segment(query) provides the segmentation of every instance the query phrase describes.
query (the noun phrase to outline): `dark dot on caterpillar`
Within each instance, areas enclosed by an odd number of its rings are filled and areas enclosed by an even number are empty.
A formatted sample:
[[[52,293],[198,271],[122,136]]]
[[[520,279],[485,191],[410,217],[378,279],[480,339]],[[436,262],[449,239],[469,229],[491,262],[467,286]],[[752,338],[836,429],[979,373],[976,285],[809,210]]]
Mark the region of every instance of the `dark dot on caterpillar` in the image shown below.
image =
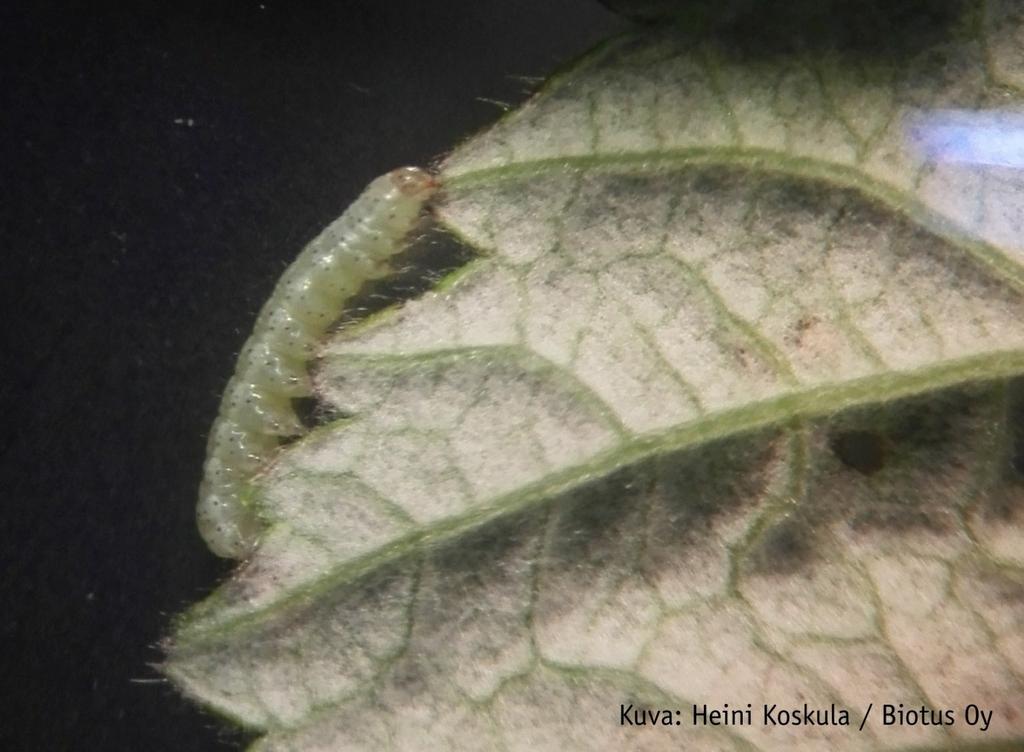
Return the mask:
[[[885,443],[883,437],[877,433],[864,430],[852,430],[839,433],[830,438],[830,449],[844,465],[865,475],[871,475],[883,468],[886,461]]]

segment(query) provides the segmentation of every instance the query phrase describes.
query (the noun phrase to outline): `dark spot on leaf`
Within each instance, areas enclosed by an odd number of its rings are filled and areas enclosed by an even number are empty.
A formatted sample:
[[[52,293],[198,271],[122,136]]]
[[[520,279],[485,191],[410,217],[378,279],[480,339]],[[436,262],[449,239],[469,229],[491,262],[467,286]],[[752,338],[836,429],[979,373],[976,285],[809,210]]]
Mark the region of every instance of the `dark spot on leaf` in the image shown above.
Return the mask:
[[[882,436],[875,432],[863,430],[852,430],[836,434],[830,439],[830,448],[839,460],[846,466],[863,474],[868,475],[874,474],[884,467],[886,460],[886,453],[885,442]]]
[[[730,513],[763,497],[769,481],[764,469],[774,458],[780,436],[772,431],[709,443],[706,447],[669,454],[654,460],[654,474],[656,478],[651,497],[659,513],[656,538],[669,546],[688,535],[703,536],[717,515]]]
[[[805,331],[819,321],[818,317],[812,314],[804,314],[796,321],[795,326],[796,330],[800,332]]]
[[[299,421],[307,428],[314,428],[317,424],[317,401],[311,397],[298,397],[291,400],[292,409]]]
[[[642,518],[641,500],[650,484],[645,475],[649,470],[645,463],[638,466],[622,468],[604,478],[595,478],[590,482],[582,484],[559,501],[559,531],[549,550],[549,556],[560,561],[562,565],[577,568],[587,563],[592,566],[598,566],[610,557],[618,544],[634,533]]]
[[[751,550],[749,560],[755,571],[766,574],[787,574],[795,571],[811,561],[815,553],[814,534],[810,526],[800,519],[789,517],[773,524],[763,531]]]
[[[430,686],[429,679],[431,668],[423,657],[411,652],[405,654],[400,660],[396,661],[390,672],[392,681],[395,687],[411,694],[427,694]]]
[[[816,315],[805,313],[798,318],[794,323],[792,327],[792,331],[787,337],[787,341],[799,346],[803,344],[805,334],[815,326],[820,323],[820,319]]]

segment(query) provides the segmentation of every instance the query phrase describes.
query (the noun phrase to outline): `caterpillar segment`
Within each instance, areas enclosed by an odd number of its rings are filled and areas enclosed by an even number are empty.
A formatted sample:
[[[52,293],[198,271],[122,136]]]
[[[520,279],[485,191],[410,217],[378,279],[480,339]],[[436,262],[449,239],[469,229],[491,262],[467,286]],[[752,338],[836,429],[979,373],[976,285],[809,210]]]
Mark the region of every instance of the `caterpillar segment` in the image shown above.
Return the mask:
[[[242,349],[210,433],[197,508],[197,523],[202,536],[214,554],[232,558],[246,558],[258,539],[261,526],[251,507],[243,501],[243,492],[253,476],[285,439],[306,432],[292,405],[292,399],[311,396],[312,389],[307,368],[318,343],[346,304],[367,281],[387,275],[389,259],[405,248],[407,235],[416,226],[424,205],[438,187],[434,179],[422,168],[404,167],[375,179],[342,215],[310,242],[284,273],[259,314],[251,336]]]

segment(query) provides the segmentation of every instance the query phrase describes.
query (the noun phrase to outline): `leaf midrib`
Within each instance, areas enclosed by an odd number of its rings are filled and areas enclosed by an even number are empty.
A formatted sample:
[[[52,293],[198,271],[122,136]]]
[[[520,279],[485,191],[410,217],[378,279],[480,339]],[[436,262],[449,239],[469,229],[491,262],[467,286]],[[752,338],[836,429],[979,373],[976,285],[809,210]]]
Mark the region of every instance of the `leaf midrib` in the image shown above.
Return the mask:
[[[815,418],[860,406],[917,396],[962,384],[1001,380],[1024,373],[1024,347],[952,360],[920,369],[871,375],[841,383],[793,390],[766,399],[694,419],[661,432],[629,438],[581,463],[551,474],[460,515],[449,517],[407,534],[374,551],[341,563],[305,587],[291,589],[278,599],[254,611],[234,616],[208,627],[195,628],[194,620],[204,621],[204,602],[193,607],[201,613],[185,614],[176,632],[175,652],[201,647],[226,635],[235,640],[246,630],[257,629],[300,600],[314,601],[317,596],[416,553],[426,545],[435,546],[498,519],[556,499],[558,495],[590,479],[602,477],[657,454],[677,451],[744,433],[749,433],[796,419]]]

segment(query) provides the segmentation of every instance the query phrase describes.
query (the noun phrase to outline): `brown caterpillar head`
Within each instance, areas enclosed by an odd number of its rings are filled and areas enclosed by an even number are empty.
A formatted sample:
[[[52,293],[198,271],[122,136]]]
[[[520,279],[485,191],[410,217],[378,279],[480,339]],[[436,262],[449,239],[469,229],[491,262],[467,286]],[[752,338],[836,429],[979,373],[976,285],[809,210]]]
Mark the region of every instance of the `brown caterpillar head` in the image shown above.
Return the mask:
[[[422,201],[426,200],[438,187],[437,181],[426,171],[417,167],[402,167],[392,171],[387,175],[393,183],[404,196]]]

